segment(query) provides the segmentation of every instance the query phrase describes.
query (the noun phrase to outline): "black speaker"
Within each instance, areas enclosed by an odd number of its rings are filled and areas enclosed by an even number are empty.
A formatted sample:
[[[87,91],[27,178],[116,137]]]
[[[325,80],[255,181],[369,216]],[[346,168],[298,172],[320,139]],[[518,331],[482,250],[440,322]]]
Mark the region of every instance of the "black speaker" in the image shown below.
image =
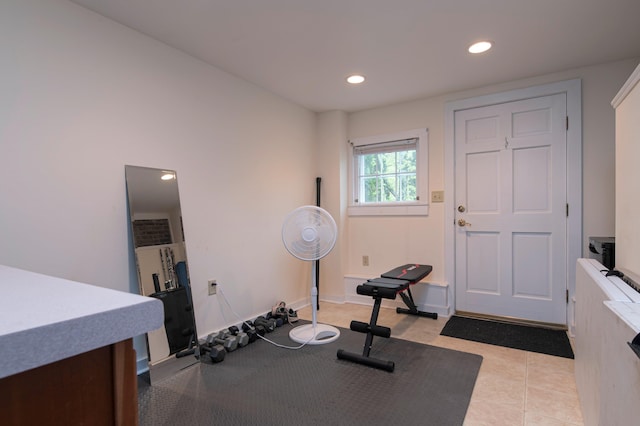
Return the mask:
[[[192,307],[184,287],[155,293],[150,296],[162,300],[164,307],[165,319],[164,323],[171,355],[188,347],[194,337],[195,324],[192,314]]]

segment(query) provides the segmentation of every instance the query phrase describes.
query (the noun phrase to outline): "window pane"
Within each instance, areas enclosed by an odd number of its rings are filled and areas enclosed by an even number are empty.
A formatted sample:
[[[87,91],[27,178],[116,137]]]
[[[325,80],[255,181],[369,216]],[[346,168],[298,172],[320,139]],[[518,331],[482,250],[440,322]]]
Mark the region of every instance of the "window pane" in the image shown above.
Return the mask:
[[[377,154],[369,154],[361,156],[362,160],[361,167],[362,175],[368,176],[377,174],[379,169],[378,163]]]
[[[379,178],[368,178],[364,177],[366,178],[362,178],[363,188],[364,193],[362,194],[363,198],[363,202],[367,203],[374,202],[379,202],[379,189],[378,184]]]
[[[389,202],[393,202],[398,200],[397,195],[396,180],[396,176],[387,176],[382,179],[383,185],[383,197],[382,201]]]
[[[398,152],[398,164],[397,169],[398,173],[405,172],[416,172],[416,150],[411,150],[409,151],[404,151]]]
[[[417,195],[416,188],[416,174],[406,174],[398,176],[399,186],[400,201],[411,201],[416,200]]]
[[[381,174],[385,174],[396,173],[396,153],[394,152],[379,154],[379,158],[381,166],[380,171]]]

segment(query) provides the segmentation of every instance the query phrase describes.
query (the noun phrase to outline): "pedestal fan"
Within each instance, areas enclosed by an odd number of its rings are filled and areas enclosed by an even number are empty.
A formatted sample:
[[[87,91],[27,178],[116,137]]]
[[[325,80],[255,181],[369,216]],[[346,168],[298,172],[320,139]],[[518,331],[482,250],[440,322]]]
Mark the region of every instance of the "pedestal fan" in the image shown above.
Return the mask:
[[[312,284],[311,293],[312,315],[312,323],[299,326],[290,331],[289,337],[296,342],[315,345],[329,343],[337,340],[340,334],[338,329],[329,325],[317,324],[317,304],[318,292],[316,280],[316,260],[323,258],[333,249],[337,236],[337,227],[335,221],[327,211],[319,207],[309,205],[297,208],[288,214],[284,221],[282,229],[282,240],[288,252],[298,259],[305,261],[312,261]]]

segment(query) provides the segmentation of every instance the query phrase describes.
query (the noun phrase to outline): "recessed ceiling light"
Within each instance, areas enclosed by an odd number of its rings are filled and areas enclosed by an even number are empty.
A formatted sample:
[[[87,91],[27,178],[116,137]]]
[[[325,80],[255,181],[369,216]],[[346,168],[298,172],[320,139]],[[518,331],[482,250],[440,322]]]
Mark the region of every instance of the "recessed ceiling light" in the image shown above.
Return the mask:
[[[351,84],[359,84],[365,81],[365,77],[361,75],[359,75],[355,74],[357,75],[352,75],[348,77],[347,78],[347,82]]]
[[[175,179],[175,174],[173,173],[167,172],[161,176],[161,179],[164,180],[170,180]]]
[[[469,52],[474,54],[481,53],[488,51],[492,47],[492,43],[489,41],[482,41],[474,43],[468,49]]]

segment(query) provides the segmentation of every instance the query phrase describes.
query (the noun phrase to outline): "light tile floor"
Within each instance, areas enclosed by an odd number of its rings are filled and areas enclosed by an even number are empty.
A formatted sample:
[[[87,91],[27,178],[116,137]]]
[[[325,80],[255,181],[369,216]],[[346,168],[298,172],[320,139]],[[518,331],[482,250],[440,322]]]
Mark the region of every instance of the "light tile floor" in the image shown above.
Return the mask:
[[[574,375],[574,360],[446,337],[439,334],[448,318],[433,319],[397,314],[394,309],[381,308],[377,323],[392,328],[392,337],[483,355],[483,361],[469,406],[464,425],[519,426],[574,426],[583,424]],[[317,316],[318,322],[348,328],[351,320],[369,322],[372,307],[363,305],[322,302]],[[299,318],[311,320],[311,306],[298,310]]]

